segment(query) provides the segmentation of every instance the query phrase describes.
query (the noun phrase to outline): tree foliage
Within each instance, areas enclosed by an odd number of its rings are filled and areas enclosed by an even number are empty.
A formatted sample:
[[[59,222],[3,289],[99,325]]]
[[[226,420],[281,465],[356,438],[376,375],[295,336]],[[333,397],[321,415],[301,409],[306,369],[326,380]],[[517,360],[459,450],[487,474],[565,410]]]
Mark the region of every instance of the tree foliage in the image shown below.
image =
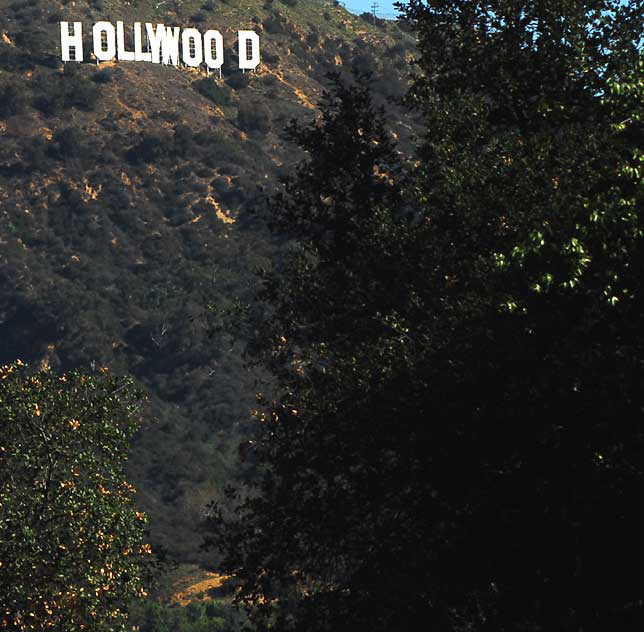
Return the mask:
[[[132,435],[137,427],[140,398],[129,382],[105,374],[91,375],[69,373],[58,376],[47,370],[32,372],[19,362],[0,368],[0,591],[1,596],[0,625],[11,630],[123,630],[129,600],[145,595],[143,583],[145,561],[151,550],[144,542],[145,515],[137,511],[133,503],[134,488],[125,480],[123,469]]]
[[[382,497],[369,483],[377,464],[372,462],[386,447],[379,444],[391,422],[356,412],[382,387],[405,357],[399,354],[405,333],[399,330],[394,311],[415,298],[409,293],[417,271],[404,250],[417,219],[406,209],[400,193],[401,165],[392,141],[364,86],[349,87],[337,82],[334,93],[326,96],[320,123],[289,129],[309,156],[271,204],[268,217],[273,230],[291,238],[280,266],[265,275],[262,296],[268,310],[251,324],[256,329],[254,350],[269,366],[280,382],[283,395],[271,403],[262,400],[256,415],[261,427],[257,441],[246,446],[246,452],[268,468],[260,486],[262,494],[241,502],[234,528],[225,520],[213,521],[216,542],[229,554],[223,565],[242,581],[242,598],[254,606],[255,623],[280,629],[325,629],[331,620],[341,630],[355,626],[357,612],[366,627],[381,617],[376,607],[368,615],[356,601],[358,591],[367,590],[366,578],[381,574],[372,566],[374,546],[382,553],[391,540],[374,541],[379,530],[384,537],[393,516],[378,512]],[[386,582],[386,591],[392,588],[394,575]]]
[[[132,623],[136,623],[137,629],[141,632],[236,632],[241,629],[239,612],[234,611],[230,603],[211,599],[206,599],[202,601],[193,601],[186,606],[182,606],[176,603],[169,604],[150,600],[139,606],[133,617]]]
[[[223,566],[242,580],[241,600],[249,606],[261,630],[408,630],[420,624],[430,630],[605,630],[640,625],[644,618],[644,589],[635,577],[644,559],[638,501],[644,480],[642,292],[641,65],[639,50],[644,13],[640,2],[540,0],[455,1],[407,3],[404,17],[416,26],[420,45],[419,76],[408,98],[426,127],[406,179],[389,166],[396,156],[365,91],[339,89],[339,101],[324,108],[321,123],[295,132],[310,156],[270,206],[271,223],[293,239],[284,263],[265,276],[255,350],[279,379],[279,390],[258,413],[258,432],[250,450],[264,472],[257,489],[239,495],[237,515],[218,515],[214,539],[227,553]]]

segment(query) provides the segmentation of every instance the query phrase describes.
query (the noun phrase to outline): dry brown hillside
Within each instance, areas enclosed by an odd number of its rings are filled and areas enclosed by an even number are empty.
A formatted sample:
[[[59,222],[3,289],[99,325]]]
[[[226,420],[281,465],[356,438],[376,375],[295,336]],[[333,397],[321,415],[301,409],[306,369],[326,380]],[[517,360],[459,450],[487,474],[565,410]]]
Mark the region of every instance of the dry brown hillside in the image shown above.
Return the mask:
[[[290,119],[312,119],[329,71],[371,71],[376,98],[389,109],[392,129],[404,150],[411,125],[402,109],[386,100],[404,94],[413,42],[402,26],[390,21],[377,27],[327,1],[226,1],[0,0],[0,363],[21,359],[58,368],[105,366],[134,375],[150,394],[152,422],[135,443],[130,474],[137,484],[140,505],[149,513],[153,542],[183,561],[200,561],[198,527],[209,501],[220,496],[224,481],[251,474],[237,463],[237,441],[257,385],[242,368],[242,342],[214,333],[213,308],[222,309],[245,297],[259,267],[279,248],[247,211],[301,157],[281,132]],[[227,45],[223,79],[198,71],[146,63],[124,62],[96,65],[88,55],[82,64],[60,62],[59,21],[83,21],[85,33],[100,19],[146,22],[221,29]],[[262,36],[262,63],[256,72],[241,73],[236,66],[235,30],[254,29]]]

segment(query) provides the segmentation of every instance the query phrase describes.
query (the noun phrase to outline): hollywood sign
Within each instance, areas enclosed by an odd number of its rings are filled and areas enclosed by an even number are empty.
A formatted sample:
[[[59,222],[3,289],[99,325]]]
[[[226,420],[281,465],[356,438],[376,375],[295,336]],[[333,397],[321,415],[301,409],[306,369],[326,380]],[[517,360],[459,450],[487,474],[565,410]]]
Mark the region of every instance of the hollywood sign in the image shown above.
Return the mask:
[[[133,24],[134,50],[128,50],[126,46],[124,24],[121,20],[114,25],[109,22],[102,21],[95,23],[92,30],[93,38],[93,53],[97,63],[116,60],[123,61],[136,61],[179,66],[181,62],[188,66],[198,68],[204,64],[206,68],[220,71],[224,61],[224,44],[222,34],[216,30],[209,30],[203,33],[194,28],[167,27],[162,24],[153,25],[149,23],[145,24],[145,41],[144,41],[142,24],[137,22]],[[61,52],[63,62],[75,61],[83,62],[83,27],[81,22],[61,22]],[[239,54],[239,68],[243,70],[253,70],[260,64],[260,38],[254,31],[240,30],[238,34]]]

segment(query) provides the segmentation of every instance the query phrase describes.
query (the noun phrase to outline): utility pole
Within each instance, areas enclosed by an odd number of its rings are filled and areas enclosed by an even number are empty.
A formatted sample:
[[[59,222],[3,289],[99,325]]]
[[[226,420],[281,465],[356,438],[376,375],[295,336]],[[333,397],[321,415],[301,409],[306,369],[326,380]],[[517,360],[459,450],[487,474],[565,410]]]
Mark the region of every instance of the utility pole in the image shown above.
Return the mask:
[[[377,2],[373,2],[372,4],[372,8],[373,22],[375,27],[377,15],[377,10],[379,7],[378,3]]]

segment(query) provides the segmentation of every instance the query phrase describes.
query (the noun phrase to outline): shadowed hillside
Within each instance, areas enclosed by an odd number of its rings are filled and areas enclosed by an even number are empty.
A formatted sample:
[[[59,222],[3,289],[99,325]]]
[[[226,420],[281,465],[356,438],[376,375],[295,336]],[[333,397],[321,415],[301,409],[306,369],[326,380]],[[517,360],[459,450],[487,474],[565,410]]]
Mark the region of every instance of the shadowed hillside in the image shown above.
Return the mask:
[[[197,529],[208,501],[219,497],[225,480],[246,474],[237,461],[237,441],[258,385],[242,367],[242,343],[212,332],[217,324],[208,305],[224,309],[248,291],[256,268],[267,265],[279,244],[271,243],[259,224],[245,212],[256,196],[271,190],[300,155],[283,139],[282,130],[291,119],[311,119],[329,71],[373,72],[377,100],[389,109],[393,132],[404,150],[411,126],[389,98],[403,95],[414,40],[393,21],[374,26],[331,2],[321,0],[166,2],[0,0],[0,363],[17,358],[58,368],[101,366],[133,374],[149,392],[156,423],[147,427],[138,439],[130,466],[141,504],[150,515],[153,542],[166,546],[180,561],[199,562]],[[102,19],[162,23],[222,31],[227,51],[222,80],[193,70],[142,63],[108,63],[98,66],[91,59],[89,38],[85,64],[60,63],[59,20],[82,20],[87,38],[93,23]],[[262,36],[262,63],[256,72],[243,74],[237,68],[236,29],[254,29]]]

